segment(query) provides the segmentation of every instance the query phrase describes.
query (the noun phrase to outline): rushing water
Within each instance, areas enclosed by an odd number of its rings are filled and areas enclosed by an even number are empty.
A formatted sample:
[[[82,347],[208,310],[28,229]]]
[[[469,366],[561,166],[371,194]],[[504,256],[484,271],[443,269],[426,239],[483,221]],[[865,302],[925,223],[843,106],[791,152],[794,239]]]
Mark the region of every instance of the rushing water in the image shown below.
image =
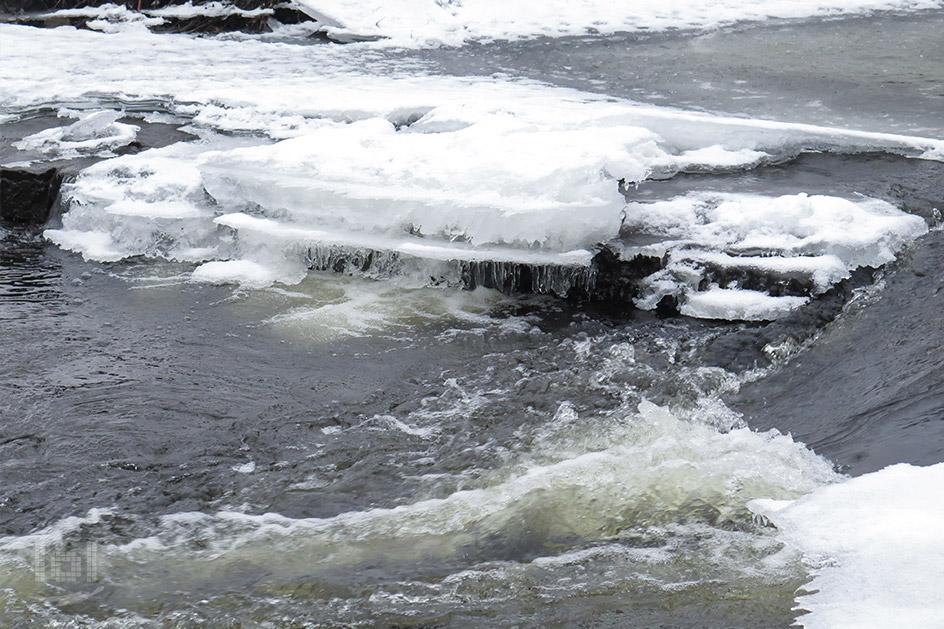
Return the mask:
[[[155,99],[144,82],[68,104],[74,108],[110,108],[125,97],[161,112],[106,125],[140,124],[151,146],[180,142],[183,122],[206,144],[177,144],[154,161],[124,162],[80,175],[65,222],[143,255],[125,257],[56,240],[99,261],[88,261],[28,228],[0,230],[0,624],[18,627],[256,626],[789,627],[798,616],[795,599],[817,568],[747,504],[756,499],[792,500],[899,461],[927,465],[944,460],[944,365],[941,352],[944,273],[940,228],[944,164],[907,158],[885,139],[836,140],[837,154],[786,152],[756,167],[701,166],[634,186],[627,196],[638,203],[680,198],[696,193],[870,197],[922,218],[932,231],[895,243],[897,259],[876,270],[860,270],[773,323],[686,318],[539,295],[508,295],[429,279],[429,266],[407,264],[393,272],[301,272],[294,283],[257,280],[264,264],[296,273],[301,250],[281,232],[239,240],[178,204],[155,216],[98,211],[94,201],[112,178],[131,189],[184,189],[198,172],[207,177],[194,188],[223,202],[229,184],[250,217],[289,222],[296,187],[278,198],[290,208],[265,214],[264,170],[238,178],[257,147],[323,122],[260,107],[251,121],[235,122],[233,94],[253,106],[244,86],[209,90],[195,74],[177,96]],[[944,88],[939,12],[744,26],[713,32],[526,40],[422,51],[375,51],[331,62],[358,71],[482,77],[498,72],[601,94],[731,114],[941,138]],[[32,101],[5,108],[27,135],[56,125]],[[244,63],[310,54],[297,42],[254,48],[246,42]],[[205,282],[214,259],[253,252],[239,273]],[[185,102],[184,95],[230,105],[223,114]],[[187,253],[207,244],[206,233],[222,241],[214,255]],[[99,89],[115,80],[90,67],[87,79]],[[54,85],[45,83],[38,99],[63,105]],[[626,234],[625,221],[616,241],[631,246],[647,234]],[[469,221],[469,234],[484,233],[483,223]],[[79,565],[78,576],[62,573],[63,565]],[[559,255],[533,246],[526,255]]]

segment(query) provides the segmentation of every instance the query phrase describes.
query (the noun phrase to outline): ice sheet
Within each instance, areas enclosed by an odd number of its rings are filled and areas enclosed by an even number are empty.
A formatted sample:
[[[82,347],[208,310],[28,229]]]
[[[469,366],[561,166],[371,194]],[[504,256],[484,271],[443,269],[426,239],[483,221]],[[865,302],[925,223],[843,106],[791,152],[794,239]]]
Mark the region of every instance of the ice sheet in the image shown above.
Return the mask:
[[[528,259],[586,265],[594,246],[619,236],[621,224],[662,235],[671,267],[650,282],[653,289],[639,304],[653,308],[661,294],[692,292],[696,252],[753,257],[805,258],[795,271],[811,274],[812,294],[821,292],[856,265],[883,263],[925,227],[919,219],[898,216],[894,209],[863,200],[787,197],[747,221],[743,199],[694,196],[657,205],[625,204],[619,188],[647,178],[667,178],[679,172],[726,172],[784,159],[806,150],[856,151],[885,150],[915,157],[944,154],[941,140],[685,112],[502,77],[426,76],[363,47],[305,46],[129,32],[105,34],[86,31],[1,26],[7,63],[0,67],[0,105],[10,110],[85,99],[159,102],[169,114],[191,118],[198,142],[111,160],[83,172],[65,194],[71,204],[60,231],[48,231],[48,237],[93,259],[143,255],[204,262],[232,260],[274,265],[273,279],[297,281],[299,264],[312,253],[325,258],[325,246],[372,247],[416,259],[522,261]],[[769,263],[714,260],[715,266],[749,266],[757,272],[793,272]],[[238,215],[268,222],[228,224],[213,219]],[[245,141],[225,144],[218,132],[234,133]],[[795,233],[794,226],[809,223],[813,232]],[[847,230],[838,216],[856,224]],[[684,248],[689,259],[674,256]]]
[[[740,21],[862,13],[880,10],[913,10],[942,7],[938,0],[778,0],[762,2],[747,0],[706,0],[699,2],[684,0],[664,0],[658,3],[631,0],[615,3],[602,0],[519,0],[512,2],[487,0],[297,0],[304,10],[327,25],[331,35],[343,41],[384,37],[397,46],[459,45],[468,40],[511,39],[536,36],[578,35],[595,32],[640,31],[715,27]]]

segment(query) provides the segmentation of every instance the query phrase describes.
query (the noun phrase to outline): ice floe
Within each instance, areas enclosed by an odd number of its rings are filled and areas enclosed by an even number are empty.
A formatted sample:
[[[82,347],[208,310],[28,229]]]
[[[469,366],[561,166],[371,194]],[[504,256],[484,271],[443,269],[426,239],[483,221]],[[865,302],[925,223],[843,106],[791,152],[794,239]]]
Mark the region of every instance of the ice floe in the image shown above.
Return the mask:
[[[81,119],[69,125],[47,129],[28,136],[13,144],[18,150],[39,153],[51,158],[70,158],[82,156],[113,156],[115,149],[128,145],[135,140],[139,127],[135,125],[118,122],[122,115],[120,111],[102,110],[89,113],[66,112],[66,115],[78,115]]]

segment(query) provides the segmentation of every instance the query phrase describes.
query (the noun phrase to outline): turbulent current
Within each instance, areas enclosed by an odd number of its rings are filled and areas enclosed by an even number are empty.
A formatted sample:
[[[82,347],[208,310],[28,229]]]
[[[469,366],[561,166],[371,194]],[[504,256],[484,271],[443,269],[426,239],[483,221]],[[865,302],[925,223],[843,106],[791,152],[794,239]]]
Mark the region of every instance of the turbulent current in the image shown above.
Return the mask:
[[[142,13],[113,5],[54,12],[38,1],[0,23],[0,163],[3,179],[0,280],[0,627],[941,627],[944,613],[937,591],[944,574],[944,230],[944,7],[936,0],[628,3],[620,10],[598,2],[300,2],[292,3],[148,3]]]

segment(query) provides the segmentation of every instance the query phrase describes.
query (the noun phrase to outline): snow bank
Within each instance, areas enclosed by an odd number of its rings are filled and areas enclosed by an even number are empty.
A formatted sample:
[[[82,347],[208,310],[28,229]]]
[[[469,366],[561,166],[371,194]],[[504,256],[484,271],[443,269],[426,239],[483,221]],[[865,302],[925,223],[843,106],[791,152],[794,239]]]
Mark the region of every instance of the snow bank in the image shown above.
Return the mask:
[[[811,611],[797,620],[806,629],[884,629],[890,627],[907,627],[911,629],[934,629],[944,626],[944,599],[941,595],[944,570],[944,464],[922,467],[900,464],[835,485],[823,487],[796,501],[755,500],[748,504],[752,510],[770,519],[781,530],[780,537],[789,546],[802,550],[817,574],[805,589],[813,594],[800,593],[796,608]]]
[[[511,3],[494,0],[296,0],[303,10],[325,24],[330,35],[340,40],[388,38],[391,43],[398,46],[449,45],[456,46],[470,40],[510,39],[538,36],[580,35],[594,32],[643,31],[716,27],[741,21],[777,18],[799,18],[869,12],[879,10],[914,10],[940,8],[943,4],[937,0],[777,0],[762,2],[747,0],[665,0],[657,3],[640,0],[626,0],[616,3],[599,0],[517,0]]]

